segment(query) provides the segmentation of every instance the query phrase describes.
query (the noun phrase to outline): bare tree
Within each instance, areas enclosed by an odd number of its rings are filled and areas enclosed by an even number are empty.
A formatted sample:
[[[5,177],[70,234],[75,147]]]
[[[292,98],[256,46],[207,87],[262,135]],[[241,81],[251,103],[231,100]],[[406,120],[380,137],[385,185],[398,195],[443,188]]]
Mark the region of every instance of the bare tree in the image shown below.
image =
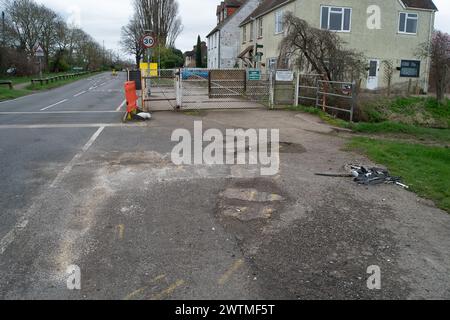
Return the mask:
[[[70,65],[78,67],[82,66],[92,70],[103,67],[107,67],[120,60],[100,46],[92,37],[82,30],[74,26],[68,26],[57,13],[43,5],[39,5],[33,0],[0,0],[1,5],[5,12],[5,27],[2,26],[2,45],[0,53],[0,69],[4,71],[11,66],[15,66],[19,74],[32,74],[36,69],[34,57],[36,44],[40,44],[44,50],[46,67],[53,66],[53,72],[62,69],[69,69]]]
[[[11,20],[19,48],[23,49],[28,55],[33,56],[35,46],[39,41],[42,31],[44,21],[41,16],[41,11],[39,6],[31,0],[14,0],[16,1],[7,0],[5,3],[5,10]]]
[[[309,70],[322,75],[329,81],[350,80],[359,79],[366,71],[367,66],[365,57],[362,53],[346,48],[346,43],[337,33],[312,27],[305,21],[295,16],[291,13],[287,13],[285,17],[286,33],[281,44],[280,51],[284,55],[278,60],[283,61],[288,57],[297,57],[297,66],[302,70]]]
[[[122,27],[121,35],[121,39],[120,43],[124,51],[134,56],[136,62],[136,66],[138,66],[144,53],[141,43],[141,39],[143,32],[139,23],[137,17],[134,17],[126,26]]]
[[[424,43],[419,46],[418,55],[420,57],[431,59],[432,69],[436,87],[436,97],[439,102],[443,102],[445,98],[445,92],[450,80],[450,34],[440,31],[436,30],[430,43]]]
[[[136,17],[140,25],[141,30],[152,30],[156,35],[161,46],[173,47],[177,38],[181,33],[183,28],[179,14],[179,6],[177,0],[134,0],[134,4]]]
[[[39,11],[40,17],[42,21],[42,27],[40,37],[40,44],[44,51],[44,59],[45,65],[48,69],[49,65],[50,55],[54,54],[54,51],[57,40],[57,26],[59,19],[58,15],[52,10],[49,9],[44,6],[40,6]]]

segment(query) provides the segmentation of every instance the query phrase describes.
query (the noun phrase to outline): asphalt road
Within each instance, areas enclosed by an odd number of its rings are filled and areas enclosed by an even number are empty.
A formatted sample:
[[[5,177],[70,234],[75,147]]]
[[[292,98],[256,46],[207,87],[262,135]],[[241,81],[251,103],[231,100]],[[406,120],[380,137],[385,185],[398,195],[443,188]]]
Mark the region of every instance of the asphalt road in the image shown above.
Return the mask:
[[[341,150],[345,142],[326,126],[290,113],[261,110],[208,111],[195,116],[173,112],[159,112],[147,123],[122,124],[123,111],[117,111],[123,102],[123,74],[116,78],[106,73],[58,89],[0,104],[0,299],[403,299],[450,298],[450,216],[412,193],[392,186],[364,188],[355,185],[351,180],[316,177],[313,172],[339,171],[347,163],[369,163],[366,158]],[[280,173],[274,176],[260,177],[255,166],[175,166],[169,158],[174,144],[170,138],[174,129],[185,128],[192,132],[194,120],[203,120],[204,128],[280,128],[281,138],[286,144],[281,156]],[[367,286],[367,267],[378,265],[382,271],[382,290],[370,290]],[[67,290],[68,266],[77,265],[81,271],[81,290]]]

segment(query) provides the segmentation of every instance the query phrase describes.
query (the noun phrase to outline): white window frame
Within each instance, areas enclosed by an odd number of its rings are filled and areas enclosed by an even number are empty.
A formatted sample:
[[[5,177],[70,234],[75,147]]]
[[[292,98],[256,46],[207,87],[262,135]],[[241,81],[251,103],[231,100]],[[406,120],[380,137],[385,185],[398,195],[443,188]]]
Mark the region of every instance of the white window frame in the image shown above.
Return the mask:
[[[257,20],[258,35],[257,37],[258,39],[262,39],[263,37],[263,17],[262,17]]]
[[[320,10],[320,28],[322,29],[323,16],[322,11],[323,13],[323,8],[328,8],[328,19],[327,30],[331,31],[336,32],[350,33],[352,29],[352,21],[353,9],[350,7],[343,7],[335,6],[321,5]],[[331,30],[330,27],[330,20],[332,9],[337,10],[335,9],[340,9],[340,10],[342,14],[341,26],[341,30]],[[344,30],[345,16],[345,10],[350,10],[349,30]],[[335,13],[337,13],[336,10]]]
[[[399,12],[398,19],[398,33],[402,34],[413,35],[417,35],[417,33],[419,26],[419,14],[417,13]],[[416,28],[415,32],[411,33],[412,32],[407,32],[408,19],[412,20],[416,20]],[[405,16],[405,23],[403,27],[404,27],[404,31],[401,31],[401,24],[400,26],[401,20],[401,15],[404,14]],[[414,18],[410,17],[410,15],[415,15],[416,17]]]
[[[242,28],[242,42],[244,45],[247,41],[247,25],[244,25]]]
[[[254,29],[255,25],[253,20],[250,24],[250,33],[249,42],[253,42],[254,40]]]
[[[284,16],[284,11],[285,10],[281,9],[275,12],[275,35],[284,33],[284,20],[283,22]],[[277,29],[280,25],[281,23],[281,30]],[[281,18],[281,22],[280,20]]]

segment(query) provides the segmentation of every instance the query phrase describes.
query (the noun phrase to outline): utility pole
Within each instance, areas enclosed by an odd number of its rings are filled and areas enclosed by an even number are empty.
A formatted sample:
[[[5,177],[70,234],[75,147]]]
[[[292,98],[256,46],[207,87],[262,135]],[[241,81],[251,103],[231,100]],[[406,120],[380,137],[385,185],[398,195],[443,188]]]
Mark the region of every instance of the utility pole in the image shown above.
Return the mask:
[[[4,47],[6,43],[5,34],[5,13],[6,12],[2,11],[2,44]]]

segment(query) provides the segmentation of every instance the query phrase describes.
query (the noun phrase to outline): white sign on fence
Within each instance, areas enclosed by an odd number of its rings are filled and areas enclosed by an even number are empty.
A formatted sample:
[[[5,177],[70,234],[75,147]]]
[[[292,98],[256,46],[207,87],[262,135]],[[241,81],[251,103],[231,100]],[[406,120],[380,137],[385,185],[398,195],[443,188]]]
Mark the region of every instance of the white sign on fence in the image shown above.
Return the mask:
[[[276,81],[283,82],[292,82],[294,79],[294,75],[293,71],[285,70],[277,70],[276,73]]]

